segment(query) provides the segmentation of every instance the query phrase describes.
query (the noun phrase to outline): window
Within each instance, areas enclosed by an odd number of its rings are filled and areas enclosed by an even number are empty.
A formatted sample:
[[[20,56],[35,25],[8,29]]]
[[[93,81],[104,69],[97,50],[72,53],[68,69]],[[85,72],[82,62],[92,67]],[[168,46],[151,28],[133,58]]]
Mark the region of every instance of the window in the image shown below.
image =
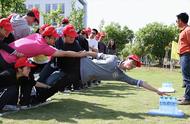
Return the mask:
[[[65,11],[65,5],[63,4],[61,4],[61,9],[63,14]]]
[[[57,4],[52,4],[52,8],[53,10],[57,10],[58,6]]]
[[[45,12],[48,13],[49,13],[51,9],[51,5],[50,4],[46,4],[45,8]]]

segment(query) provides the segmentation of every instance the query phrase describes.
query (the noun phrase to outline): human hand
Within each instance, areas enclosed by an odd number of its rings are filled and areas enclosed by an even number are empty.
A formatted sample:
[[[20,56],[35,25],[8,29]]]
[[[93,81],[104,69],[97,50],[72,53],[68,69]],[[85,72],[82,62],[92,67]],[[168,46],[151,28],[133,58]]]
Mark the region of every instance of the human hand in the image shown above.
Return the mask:
[[[165,92],[162,92],[158,90],[157,91],[156,93],[161,96],[165,95],[166,96],[171,96]]]
[[[80,57],[84,57],[88,56],[88,55],[87,51],[80,51],[79,54]]]
[[[20,58],[20,57],[24,57],[24,54],[22,53],[17,52],[16,55],[16,56]]]

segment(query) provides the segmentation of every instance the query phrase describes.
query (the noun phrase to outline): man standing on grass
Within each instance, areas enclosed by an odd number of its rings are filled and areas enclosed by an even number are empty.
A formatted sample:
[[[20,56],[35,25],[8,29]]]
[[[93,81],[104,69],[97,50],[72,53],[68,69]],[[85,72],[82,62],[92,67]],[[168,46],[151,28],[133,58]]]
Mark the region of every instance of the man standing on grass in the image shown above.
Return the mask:
[[[180,31],[178,43],[178,53],[180,57],[180,63],[182,72],[183,80],[184,83],[186,88],[185,90],[185,94],[184,94],[183,98],[179,99],[179,104],[182,105],[186,105],[190,104],[190,62],[189,64],[190,60],[190,26],[188,26],[188,21],[189,17],[187,13],[179,13],[181,14],[177,15],[177,19],[176,22],[178,27]]]

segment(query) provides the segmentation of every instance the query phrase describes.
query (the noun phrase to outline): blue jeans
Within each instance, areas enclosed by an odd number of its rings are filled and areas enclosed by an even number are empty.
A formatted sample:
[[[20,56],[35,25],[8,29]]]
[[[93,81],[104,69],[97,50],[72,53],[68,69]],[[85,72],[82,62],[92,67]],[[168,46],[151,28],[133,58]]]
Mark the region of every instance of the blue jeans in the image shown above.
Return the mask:
[[[186,86],[185,92],[184,96],[186,100],[190,100],[190,53],[186,53],[180,56],[180,63],[182,72],[183,80],[183,81]]]
[[[61,79],[63,75],[63,72],[59,71],[58,69],[51,66],[52,63],[50,62],[46,64],[40,73],[40,78],[37,80],[40,82],[45,83],[51,86],[55,84],[56,82],[57,81]]]
[[[47,84],[51,86],[52,86],[59,80],[63,77],[64,73],[60,71],[55,71],[47,78],[46,83]]]

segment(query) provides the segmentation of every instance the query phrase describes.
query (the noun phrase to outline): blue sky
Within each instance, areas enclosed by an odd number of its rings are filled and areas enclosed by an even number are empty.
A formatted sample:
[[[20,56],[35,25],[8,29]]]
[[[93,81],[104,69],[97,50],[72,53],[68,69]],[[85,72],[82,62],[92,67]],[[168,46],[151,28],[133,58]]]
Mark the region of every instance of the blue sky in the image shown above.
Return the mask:
[[[126,25],[131,29],[135,31],[136,31],[140,28],[144,27],[147,24],[153,22],[160,22],[166,24],[170,24],[175,23],[176,19],[176,15],[182,12],[187,12],[190,16],[190,0],[87,0],[88,6],[88,20],[87,22],[89,27],[96,28],[98,28],[102,19],[105,21],[105,25],[110,24],[110,22],[116,22],[120,24],[122,26]]]

